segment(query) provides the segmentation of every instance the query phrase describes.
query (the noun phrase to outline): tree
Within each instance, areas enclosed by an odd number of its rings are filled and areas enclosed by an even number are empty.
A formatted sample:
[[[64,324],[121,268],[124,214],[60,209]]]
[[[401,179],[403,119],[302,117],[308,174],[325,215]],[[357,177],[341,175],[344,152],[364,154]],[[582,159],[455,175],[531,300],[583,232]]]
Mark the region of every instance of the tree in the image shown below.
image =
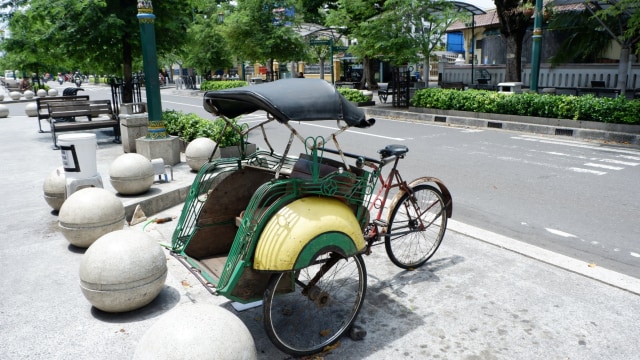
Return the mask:
[[[22,32],[25,38],[35,39],[34,43],[52,49],[61,62],[106,73],[123,74],[126,84],[131,84],[133,59],[141,59],[141,43],[136,1],[126,0],[104,0],[88,1],[66,0],[31,0],[28,7],[23,10],[25,17],[29,19],[44,19],[48,21],[46,29],[10,19],[9,26],[12,34]],[[163,34],[156,38],[158,54],[170,53],[174,47],[179,47],[185,40],[184,34],[191,19],[191,9],[188,1],[176,0],[159,0],[154,8],[156,33]],[[19,48],[10,44],[8,50],[12,55],[33,53],[32,49]],[[132,102],[132,94],[126,90],[123,95],[123,102]],[[50,66],[55,64],[49,61]]]
[[[241,59],[266,63],[268,71],[273,73],[273,59],[283,62],[304,57],[305,44],[301,36],[296,33],[290,26],[296,22],[295,14],[291,10],[295,8],[292,0],[279,1],[269,0],[245,0],[237,2],[237,6],[225,20],[224,26],[226,38],[231,52]]]
[[[428,83],[429,75],[429,61],[431,53],[437,46],[441,46],[446,29],[457,19],[467,14],[462,14],[457,10],[452,2],[445,0],[419,1],[391,0],[386,2],[385,8],[391,7],[397,10],[398,19],[393,22],[398,23],[400,22],[406,25],[403,29],[404,35],[409,38],[412,43],[407,49],[399,49],[403,52],[409,50],[410,61],[416,62],[420,60],[417,56],[420,56],[423,63],[423,77]]]
[[[594,61],[599,57],[610,47],[611,41],[617,42],[621,48],[619,61],[618,76],[618,85],[623,95],[626,91],[626,81],[630,54],[634,51],[640,55],[640,3],[633,0],[621,0],[617,2],[606,3],[604,7],[601,2],[595,1],[588,2],[579,10],[573,9],[565,11],[553,17],[549,25],[550,31],[563,31],[569,34],[558,52],[551,60],[553,64],[564,63],[574,61]]]
[[[198,1],[194,3],[194,11],[193,22],[187,31],[187,41],[184,47],[183,56],[181,60],[193,67],[201,74],[205,74],[214,69],[229,67],[232,65],[232,60],[225,36],[223,32],[224,14],[223,8],[217,4],[207,1]]]
[[[636,0],[622,0],[618,1],[609,1],[603,4],[598,1],[591,1],[585,5],[586,9],[591,13],[601,26],[605,28],[614,41],[618,42],[621,48],[620,58],[618,72],[618,87],[621,91],[621,95],[625,96],[626,89],[629,59],[633,47],[637,53],[640,53],[640,3]],[[614,26],[608,25],[606,21],[614,21]]]
[[[496,11],[500,24],[500,31],[506,43],[506,70],[505,81],[511,82],[513,81],[517,82],[521,81],[521,69],[522,45],[525,34],[531,22],[531,14],[524,10],[534,8],[535,0],[494,0],[496,7]]]
[[[338,0],[336,8],[328,11],[326,25],[338,28],[341,33],[349,38],[358,40],[348,48],[350,52],[363,60],[363,75],[359,88],[375,87],[377,83],[371,68],[372,59],[382,57],[387,53],[385,49],[387,44],[396,40],[403,41],[394,35],[396,27],[394,27],[390,16],[383,15],[384,0]]]

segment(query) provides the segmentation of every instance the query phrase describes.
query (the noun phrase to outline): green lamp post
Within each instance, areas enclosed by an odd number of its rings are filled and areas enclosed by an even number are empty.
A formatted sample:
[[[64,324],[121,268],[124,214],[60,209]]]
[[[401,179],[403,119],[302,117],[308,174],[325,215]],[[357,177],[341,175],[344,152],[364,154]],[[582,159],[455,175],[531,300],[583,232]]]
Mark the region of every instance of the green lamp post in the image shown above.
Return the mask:
[[[153,8],[152,1],[138,0],[137,3],[138,12],[137,16],[139,23],[141,34],[145,81],[148,114],[149,118],[148,132],[146,137],[149,139],[163,139],[168,138],[162,117],[162,111],[156,49],[156,44],[154,22],[156,17],[153,13]]]
[[[534,27],[532,39],[532,60],[531,67],[530,90],[538,92],[539,75],[540,69],[541,48],[542,36],[542,16],[543,0],[536,0],[536,4],[534,16]]]

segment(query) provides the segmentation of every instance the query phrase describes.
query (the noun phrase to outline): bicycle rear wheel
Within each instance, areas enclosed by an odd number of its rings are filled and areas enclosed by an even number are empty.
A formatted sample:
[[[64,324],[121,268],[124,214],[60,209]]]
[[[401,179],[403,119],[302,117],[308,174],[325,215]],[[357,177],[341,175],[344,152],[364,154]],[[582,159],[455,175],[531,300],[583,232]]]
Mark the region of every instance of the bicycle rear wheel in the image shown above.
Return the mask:
[[[350,329],[362,305],[366,290],[366,269],[361,254],[346,258],[334,252],[327,252],[317,258],[311,266],[297,271],[280,273],[273,275],[264,296],[264,325],[270,339],[279,349],[294,356],[310,355],[321,351],[327,346],[336,342],[344,332]]]
[[[441,192],[431,185],[422,184],[413,187],[413,197],[406,192],[392,210],[385,239],[385,247],[390,260],[397,266],[404,269],[414,269],[421,266],[434,255],[441,243],[446,229],[447,221],[446,209]]]

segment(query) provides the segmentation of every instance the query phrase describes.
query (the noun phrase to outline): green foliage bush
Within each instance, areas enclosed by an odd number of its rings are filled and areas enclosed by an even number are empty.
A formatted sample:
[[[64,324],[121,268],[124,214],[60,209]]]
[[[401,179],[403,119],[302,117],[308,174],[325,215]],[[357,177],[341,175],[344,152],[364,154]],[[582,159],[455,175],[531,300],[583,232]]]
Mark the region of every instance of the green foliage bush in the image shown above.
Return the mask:
[[[245,81],[236,80],[218,81],[214,81],[208,80],[210,81],[205,81],[200,84],[200,89],[204,91],[213,91],[246,86],[249,84]]]
[[[206,137],[216,141],[220,147],[224,147],[238,145],[242,140],[241,136],[229,126],[225,129],[225,121],[220,118],[212,121],[202,118],[195,114],[172,110],[168,110],[163,112],[162,116],[167,133],[174,136],[178,136],[186,142],[190,142],[197,138]],[[234,127],[239,130],[243,129],[246,124],[239,125],[236,119],[230,119]]]
[[[539,94],[534,93],[508,94],[484,90],[468,90],[462,91],[450,89],[429,88],[416,91],[411,101],[412,106],[438,109],[467,111],[553,118],[612,123],[640,124],[640,100],[628,100],[623,97],[613,98],[596,97],[592,95],[574,96]]]
[[[359,90],[346,88],[337,88],[338,92],[340,93],[349,101],[357,103],[370,101],[369,97],[365,95],[361,92]]]

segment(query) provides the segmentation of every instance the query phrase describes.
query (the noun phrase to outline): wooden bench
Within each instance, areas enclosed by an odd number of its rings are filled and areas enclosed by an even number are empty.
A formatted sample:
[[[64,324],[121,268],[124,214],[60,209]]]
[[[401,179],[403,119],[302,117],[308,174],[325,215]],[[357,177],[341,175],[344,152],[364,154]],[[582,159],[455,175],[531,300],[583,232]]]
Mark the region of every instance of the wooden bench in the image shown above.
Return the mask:
[[[121,143],[120,136],[120,124],[118,116],[114,112],[110,100],[95,100],[91,101],[71,100],[73,101],[51,102],[47,104],[53,142],[53,149],[59,149],[56,134],[60,132],[99,129],[102,128],[112,128],[114,133],[114,143]],[[74,118],[74,121],[56,121],[57,118]],[[78,120],[77,117],[86,117],[88,120]]]
[[[467,87],[466,86],[463,82],[443,82],[439,84],[442,89],[452,89],[463,90]]]
[[[68,96],[48,97],[38,98],[36,99],[37,113],[37,118],[39,130],[38,132],[42,133],[45,132],[42,128],[41,121],[44,120],[48,120],[50,118],[47,105],[50,103],[59,102],[65,102],[79,100],[85,101],[89,101],[89,95],[83,95],[81,96]]]

